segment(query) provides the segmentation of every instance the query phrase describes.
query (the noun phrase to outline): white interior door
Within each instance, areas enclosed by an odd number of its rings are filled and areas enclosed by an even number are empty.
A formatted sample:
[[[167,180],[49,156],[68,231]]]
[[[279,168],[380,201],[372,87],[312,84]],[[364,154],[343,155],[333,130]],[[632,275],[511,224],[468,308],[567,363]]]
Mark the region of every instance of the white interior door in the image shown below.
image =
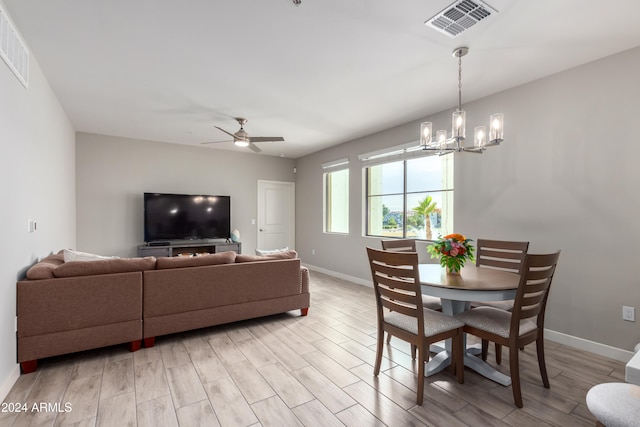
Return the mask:
[[[295,183],[291,182],[268,181],[258,180],[258,224],[257,249],[267,250],[287,247],[290,249],[295,249]]]

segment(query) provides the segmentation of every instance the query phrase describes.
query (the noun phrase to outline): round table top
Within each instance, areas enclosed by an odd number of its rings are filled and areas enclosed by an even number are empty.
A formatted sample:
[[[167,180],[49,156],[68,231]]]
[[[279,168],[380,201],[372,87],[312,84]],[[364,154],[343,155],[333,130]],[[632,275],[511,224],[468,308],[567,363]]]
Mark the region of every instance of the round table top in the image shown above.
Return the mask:
[[[467,264],[461,270],[459,275],[447,274],[445,269],[438,264],[419,264],[420,277],[423,293],[442,298],[465,301],[494,301],[510,299],[514,299],[520,280],[520,275],[510,272],[475,266],[475,264]]]

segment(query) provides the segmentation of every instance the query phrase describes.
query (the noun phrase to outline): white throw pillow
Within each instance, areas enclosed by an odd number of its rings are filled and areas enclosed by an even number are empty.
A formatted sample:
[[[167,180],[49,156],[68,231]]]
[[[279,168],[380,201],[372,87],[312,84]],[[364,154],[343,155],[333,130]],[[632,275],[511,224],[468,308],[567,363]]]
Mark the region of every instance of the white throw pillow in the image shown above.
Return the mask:
[[[264,250],[256,249],[255,251],[256,255],[261,256],[265,256],[269,255],[278,254],[289,251],[289,247],[283,247],[285,248],[270,250]]]
[[[104,256],[83,252],[68,249],[64,249],[64,262],[77,261],[90,261],[110,259],[116,259],[120,257],[115,256]]]

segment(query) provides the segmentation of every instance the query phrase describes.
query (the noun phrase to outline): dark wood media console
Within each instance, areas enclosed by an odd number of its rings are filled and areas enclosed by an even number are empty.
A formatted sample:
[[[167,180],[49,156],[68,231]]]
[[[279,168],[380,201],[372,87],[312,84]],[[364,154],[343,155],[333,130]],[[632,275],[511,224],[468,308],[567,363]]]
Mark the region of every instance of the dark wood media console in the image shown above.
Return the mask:
[[[239,254],[241,253],[241,243],[221,242],[201,242],[199,243],[181,243],[158,246],[143,245],[139,245],[137,249],[138,257],[146,257],[150,256],[159,257],[168,257],[177,256],[185,254],[189,254],[193,255],[209,253],[216,253],[228,251],[233,251]]]

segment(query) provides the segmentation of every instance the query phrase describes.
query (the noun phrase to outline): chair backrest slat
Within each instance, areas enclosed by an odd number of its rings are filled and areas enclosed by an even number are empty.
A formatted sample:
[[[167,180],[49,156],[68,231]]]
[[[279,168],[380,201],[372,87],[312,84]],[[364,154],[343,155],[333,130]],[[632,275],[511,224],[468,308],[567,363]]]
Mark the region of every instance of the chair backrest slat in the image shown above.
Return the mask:
[[[395,301],[391,300],[381,299],[382,306],[394,312],[398,312],[411,317],[416,318],[417,316],[417,311],[415,307],[410,307],[400,304]]]
[[[412,281],[403,280],[398,277],[389,276],[378,274],[377,273],[376,277],[379,284],[392,288],[397,288],[406,291],[412,291],[415,287]]]
[[[387,251],[402,252],[416,252],[416,243],[415,239],[395,239],[391,240],[381,240],[382,249]]]
[[[397,289],[392,288],[388,288],[384,286],[379,286],[379,290],[381,297],[392,300],[400,301],[406,304],[405,305],[409,304],[413,304],[415,301],[415,296],[413,293],[405,292],[401,292]]]
[[[492,268],[509,271],[520,274],[522,267],[522,263],[528,250],[529,242],[492,240],[486,239],[478,239],[476,251],[476,266]]]

